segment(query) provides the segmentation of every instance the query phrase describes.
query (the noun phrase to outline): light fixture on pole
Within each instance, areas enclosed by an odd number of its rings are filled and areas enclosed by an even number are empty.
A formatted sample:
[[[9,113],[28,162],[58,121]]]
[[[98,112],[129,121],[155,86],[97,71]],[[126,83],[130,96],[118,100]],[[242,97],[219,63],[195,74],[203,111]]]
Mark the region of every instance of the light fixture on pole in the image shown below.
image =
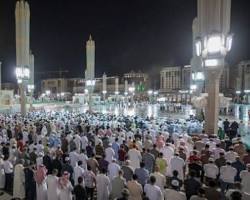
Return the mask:
[[[219,90],[220,78],[222,71],[224,67],[224,60],[226,55],[230,50],[232,46],[232,40],[233,36],[230,32],[231,3],[231,0],[198,0],[197,3],[198,11],[197,9],[199,30],[200,37],[196,41],[195,47],[197,56],[201,56],[203,61],[203,65],[206,76],[206,90],[208,94],[207,99],[207,104],[205,110],[205,130],[207,134],[217,134],[218,128],[219,102]]]

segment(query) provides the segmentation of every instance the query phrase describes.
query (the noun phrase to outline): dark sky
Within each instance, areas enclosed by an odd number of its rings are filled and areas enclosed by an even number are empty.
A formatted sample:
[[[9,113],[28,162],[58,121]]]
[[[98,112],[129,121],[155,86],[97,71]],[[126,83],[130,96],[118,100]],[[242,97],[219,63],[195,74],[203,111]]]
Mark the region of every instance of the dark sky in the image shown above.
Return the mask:
[[[196,0],[29,0],[31,11],[31,48],[35,56],[35,69],[37,72],[63,69],[70,70],[68,76],[75,77],[84,77],[85,60],[85,43],[90,32],[96,42],[96,73],[99,77],[104,71],[109,75],[121,74],[132,69],[145,71],[151,74],[157,74],[162,66],[171,65],[182,65],[189,64],[192,51],[192,31],[191,27],[193,18],[196,16]],[[14,16],[15,4],[15,0],[0,0],[0,59],[3,63],[2,69],[3,73],[2,78],[4,82],[15,81],[14,67],[15,65],[15,20]],[[229,63],[233,65],[241,60],[250,58],[250,0],[232,0],[232,18],[231,29],[234,34],[234,39],[233,48],[228,57]]]

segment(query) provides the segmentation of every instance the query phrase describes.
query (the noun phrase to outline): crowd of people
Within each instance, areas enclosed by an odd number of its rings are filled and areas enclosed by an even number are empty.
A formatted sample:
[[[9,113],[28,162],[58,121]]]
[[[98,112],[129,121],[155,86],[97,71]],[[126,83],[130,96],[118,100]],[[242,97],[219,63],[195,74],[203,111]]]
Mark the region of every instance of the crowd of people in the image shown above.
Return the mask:
[[[102,200],[114,199],[123,200],[225,200],[250,200],[250,150],[246,148],[241,139],[239,127],[231,124],[228,120],[225,121],[217,134],[209,135],[205,132],[189,135],[183,127],[182,132],[169,131],[170,123],[168,119],[162,120],[136,117],[116,116],[110,114],[92,113],[57,112],[40,112],[30,112],[25,118],[18,115],[0,115],[0,189],[12,195],[14,199],[41,200],[91,200],[95,199]]]

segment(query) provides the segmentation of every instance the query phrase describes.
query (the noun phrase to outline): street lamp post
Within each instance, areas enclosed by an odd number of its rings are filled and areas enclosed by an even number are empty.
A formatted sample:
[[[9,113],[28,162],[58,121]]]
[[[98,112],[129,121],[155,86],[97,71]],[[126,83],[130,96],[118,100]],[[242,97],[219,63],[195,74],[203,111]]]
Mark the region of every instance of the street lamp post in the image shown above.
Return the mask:
[[[20,95],[20,107],[21,115],[24,116],[25,116],[27,111],[26,108],[26,97],[25,93],[26,87],[26,83],[28,80],[30,76],[30,72],[29,68],[25,66],[26,67],[16,67],[16,76],[19,87]]]
[[[232,41],[232,35],[229,34],[230,26],[231,4],[231,0],[198,0],[198,20],[200,35],[201,37],[197,39],[195,44],[197,56],[201,56],[203,60],[203,64],[206,77],[206,91],[208,94],[207,100],[207,104],[205,110],[205,130],[207,134],[216,134],[218,129],[219,100],[219,86],[220,78],[224,65],[224,59],[227,53],[231,49]]]

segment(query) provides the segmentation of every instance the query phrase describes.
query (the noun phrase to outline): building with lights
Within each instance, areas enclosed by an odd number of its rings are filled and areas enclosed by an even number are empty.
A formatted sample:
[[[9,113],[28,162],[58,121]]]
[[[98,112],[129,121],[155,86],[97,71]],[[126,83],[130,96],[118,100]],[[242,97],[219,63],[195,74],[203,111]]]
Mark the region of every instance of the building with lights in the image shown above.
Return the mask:
[[[250,93],[250,60],[246,60],[240,62],[237,67],[237,75],[235,83],[235,91],[234,91],[236,95],[237,99],[238,103],[239,102],[249,103],[250,101],[250,97],[249,99]]]
[[[131,86],[135,87],[135,95],[138,94],[146,93],[149,88],[150,82],[149,84],[149,79],[147,74],[140,72],[135,72],[131,71],[131,72],[125,74],[121,77],[115,76],[105,76],[106,82],[106,91],[105,91],[107,95],[112,95],[116,93],[122,94],[126,93]],[[68,93],[72,95],[76,93],[84,93],[85,91],[85,85],[86,83],[84,78],[48,78],[50,79],[45,79],[41,81],[41,94],[46,92],[44,91],[51,91],[51,94],[55,96],[56,94],[61,93]],[[98,94],[102,94],[103,92],[103,75],[102,77],[96,78],[95,79],[95,84],[94,93]]]
[[[190,93],[189,95],[191,80],[191,68],[190,64],[185,66],[180,66],[166,67],[162,68],[161,72],[160,73],[160,94],[166,96],[167,101],[172,102],[190,102]]]

